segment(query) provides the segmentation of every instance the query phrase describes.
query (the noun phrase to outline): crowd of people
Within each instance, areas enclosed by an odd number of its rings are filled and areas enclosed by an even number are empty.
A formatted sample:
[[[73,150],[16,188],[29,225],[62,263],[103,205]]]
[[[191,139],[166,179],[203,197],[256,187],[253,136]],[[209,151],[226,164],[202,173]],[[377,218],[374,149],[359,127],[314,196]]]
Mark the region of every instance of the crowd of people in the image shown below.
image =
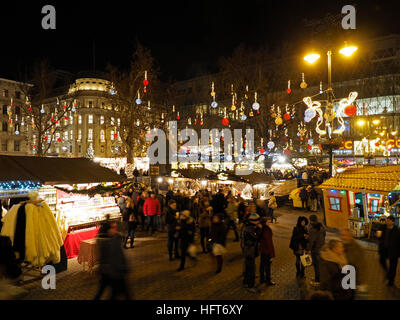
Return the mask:
[[[243,254],[243,287],[253,293],[260,293],[259,285],[275,286],[272,275],[272,262],[276,255],[272,231],[270,224],[277,221],[273,211],[277,206],[273,191],[268,200],[246,200],[240,197],[235,197],[230,193],[225,195],[222,191],[212,194],[206,190],[197,192],[192,198],[185,193],[168,191],[164,196],[157,189],[145,190],[131,189],[116,196],[116,200],[121,210],[123,223],[120,233],[116,233],[115,228],[110,226],[102,227],[98,237],[102,243],[101,262],[103,266],[100,270],[101,275],[99,289],[96,299],[100,297],[105,287],[110,286],[113,290],[112,298],[122,294],[129,298],[129,294],[123,280],[127,269],[123,249],[133,248],[136,229],[149,235],[159,232],[167,232],[166,251],[171,262],[178,261],[177,272],[184,270],[188,259],[192,260],[195,265],[200,254],[209,254],[214,259],[216,275],[223,271],[224,256],[227,251],[227,235],[231,228],[235,236],[233,241],[238,242]],[[355,290],[346,290],[342,285],[343,277],[347,275],[341,272],[345,265],[353,265],[356,271],[357,292],[363,292],[366,287],[365,269],[366,265],[364,250],[353,238],[348,228],[341,230],[341,241],[335,240],[325,241],[326,227],[318,220],[317,215],[313,214],[308,218],[304,216],[299,217],[288,246],[293,252],[296,268],[296,278],[304,282],[307,263],[304,259],[308,256],[314,269],[314,278],[309,284],[317,290],[314,299],[350,300],[355,298]],[[381,264],[386,271],[389,285],[393,285],[397,266],[397,260],[400,254],[400,232],[389,217],[387,224],[381,234],[379,251]],[[259,272],[259,284],[256,284],[256,272],[257,268]],[[104,245],[104,238],[110,241],[108,247]],[[391,266],[385,267],[388,259]],[[117,248],[118,241],[123,244]],[[199,246],[202,252],[196,252]]]

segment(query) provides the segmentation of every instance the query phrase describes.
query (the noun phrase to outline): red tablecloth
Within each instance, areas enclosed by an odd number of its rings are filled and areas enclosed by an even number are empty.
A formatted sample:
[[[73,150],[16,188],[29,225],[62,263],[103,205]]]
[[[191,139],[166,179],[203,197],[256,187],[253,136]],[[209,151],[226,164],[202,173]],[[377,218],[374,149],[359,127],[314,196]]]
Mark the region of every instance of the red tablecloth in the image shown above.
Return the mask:
[[[97,234],[100,227],[96,227],[98,228],[87,230],[79,231],[75,231],[67,234],[67,235],[64,241],[64,245],[65,249],[68,259],[73,258],[78,256],[80,248],[80,245],[82,241],[94,238]]]

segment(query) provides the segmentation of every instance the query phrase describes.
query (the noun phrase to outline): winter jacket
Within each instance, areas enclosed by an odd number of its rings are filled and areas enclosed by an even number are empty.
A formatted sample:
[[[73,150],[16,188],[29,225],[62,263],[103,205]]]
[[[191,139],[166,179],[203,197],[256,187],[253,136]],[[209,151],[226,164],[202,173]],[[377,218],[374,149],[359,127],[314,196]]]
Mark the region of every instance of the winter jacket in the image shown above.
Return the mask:
[[[217,223],[212,223],[211,227],[210,236],[214,243],[220,244],[225,247],[226,243],[227,229],[225,224],[221,221]]]
[[[296,252],[302,249],[306,249],[308,245],[308,240],[303,236],[308,233],[306,227],[304,227],[298,224],[293,229],[292,235],[289,247],[294,251],[294,254],[298,253]]]
[[[187,220],[182,220],[177,224],[181,227],[179,231],[179,238],[181,241],[181,246],[187,246],[191,243],[193,243],[194,239],[195,227],[194,222],[192,218],[188,218]]]
[[[389,257],[399,257],[400,255],[400,233],[399,229],[395,226],[393,226],[392,230],[389,230],[386,225],[383,225],[380,230],[382,231],[382,235],[379,239],[379,253]]]
[[[308,229],[309,237],[308,242],[307,249],[313,252],[314,253],[319,253],[325,243],[326,232],[326,228],[323,224],[318,222],[317,224],[310,224],[309,228]]]
[[[302,200],[307,200],[308,198],[308,193],[306,189],[302,188],[299,195]]]
[[[324,247],[321,252],[320,271],[320,290],[325,290],[331,292],[335,300],[349,300],[353,299],[354,294],[353,290],[349,289],[347,290],[342,287],[342,278],[347,275],[342,273],[342,267],[348,263],[345,256],[339,256],[327,247]]]
[[[159,199],[148,197],[144,203],[143,208],[143,212],[145,216],[149,216],[160,215],[161,213],[161,211],[160,204],[158,200]]]
[[[126,260],[124,254],[122,250],[122,240],[120,235],[118,234],[112,237],[103,234],[98,236],[97,240],[99,251],[99,259],[100,265],[99,269],[100,273],[104,274],[108,276],[113,279],[123,279],[127,271],[127,267]]]
[[[210,215],[208,211],[205,210],[200,214],[199,219],[199,228],[209,228],[211,225],[211,219]]]
[[[230,203],[229,201],[226,210],[226,212],[230,220],[232,220],[236,221],[236,220],[238,217],[238,206],[236,202],[231,201]]]
[[[260,253],[265,254],[272,258],[275,257],[275,253],[272,236],[273,236],[273,233],[270,227],[263,225],[262,230],[260,242]]]
[[[310,194],[310,199],[313,200],[318,198],[318,195],[315,189],[311,189]]]
[[[257,257],[259,252],[258,249],[262,230],[258,227],[247,221],[244,226],[242,230],[241,237],[241,247],[243,251],[244,256],[249,258],[253,258]]]
[[[176,217],[177,210],[174,210],[169,207],[166,214],[166,224],[169,225],[175,224],[177,220]]]
[[[365,284],[366,280],[365,270],[366,266],[365,252],[361,245],[354,239],[350,239],[350,241],[344,243],[345,254],[348,260],[348,264],[354,266],[356,271],[356,280],[357,284]]]
[[[214,197],[211,202],[211,206],[212,204],[214,214],[223,213],[225,213],[225,210],[227,206],[227,202],[223,193],[217,193]]]

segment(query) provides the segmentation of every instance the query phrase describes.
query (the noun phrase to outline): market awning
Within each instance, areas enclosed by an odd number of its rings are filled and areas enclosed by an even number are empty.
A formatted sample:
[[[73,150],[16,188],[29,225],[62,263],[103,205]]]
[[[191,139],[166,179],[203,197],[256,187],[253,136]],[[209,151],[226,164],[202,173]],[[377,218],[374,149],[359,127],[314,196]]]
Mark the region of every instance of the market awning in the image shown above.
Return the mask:
[[[212,180],[228,181],[243,182],[248,182],[245,179],[233,173],[226,171],[222,171],[217,173],[214,172],[206,177],[207,179]]]
[[[400,165],[392,165],[394,166],[378,167],[368,167],[349,169],[329,179],[319,186],[322,189],[331,189],[347,190],[357,192],[377,193],[385,195],[394,190],[400,183]]]
[[[182,176],[183,177],[191,179],[204,179],[208,176],[214,173],[213,171],[203,168],[199,168],[201,169],[185,169],[173,170]]]
[[[246,180],[251,184],[258,184],[271,183],[274,179],[274,177],[272,176],[267,175],[263,173],[259,173],[254,171],[249,175],[240,175],[240,177]]]
[[[107,182],[116,182],[125,180],[125,178],[110,169],[103,167],[87,158],[69,158],[47,157],[21,156],[2,156],[0,158],[0,181],[38,181],[46,185],[65,184],[94,183]]]

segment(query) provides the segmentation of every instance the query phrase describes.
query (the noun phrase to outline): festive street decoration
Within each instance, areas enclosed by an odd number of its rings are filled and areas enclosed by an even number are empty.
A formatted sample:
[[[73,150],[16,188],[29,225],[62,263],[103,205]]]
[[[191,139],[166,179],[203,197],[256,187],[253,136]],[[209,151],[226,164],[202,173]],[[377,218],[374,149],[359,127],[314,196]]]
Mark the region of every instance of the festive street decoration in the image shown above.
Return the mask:
[[[344,112],[347,116],[351,117],[355,115],[356,115],[357,111],[357,109],[355,105],[347,105],[349,106],[345,107]]]
[[[218,103],[215,101],[216,95],[216,94],[214,90],[214,82],[212,82],[211,89],[211,95],[213,99],[213,103],[212,101],[211,106],[212,108],[216,108],[218,107]]]
[[[255,92],[255,101],[252,106],[252,109],[255,110],[259,110],[260,106],[258,102],[257,101],[257,92]]]
[[[288,80],[288,88],[286,90],[287,94],[290,94],[291,92],[290,84],[290,80]]]
[[[300,88],[304,89],[307,88],[307,83],[305,81],[305,77],[303,72],[302,74],[302,81],[300,85]]]

